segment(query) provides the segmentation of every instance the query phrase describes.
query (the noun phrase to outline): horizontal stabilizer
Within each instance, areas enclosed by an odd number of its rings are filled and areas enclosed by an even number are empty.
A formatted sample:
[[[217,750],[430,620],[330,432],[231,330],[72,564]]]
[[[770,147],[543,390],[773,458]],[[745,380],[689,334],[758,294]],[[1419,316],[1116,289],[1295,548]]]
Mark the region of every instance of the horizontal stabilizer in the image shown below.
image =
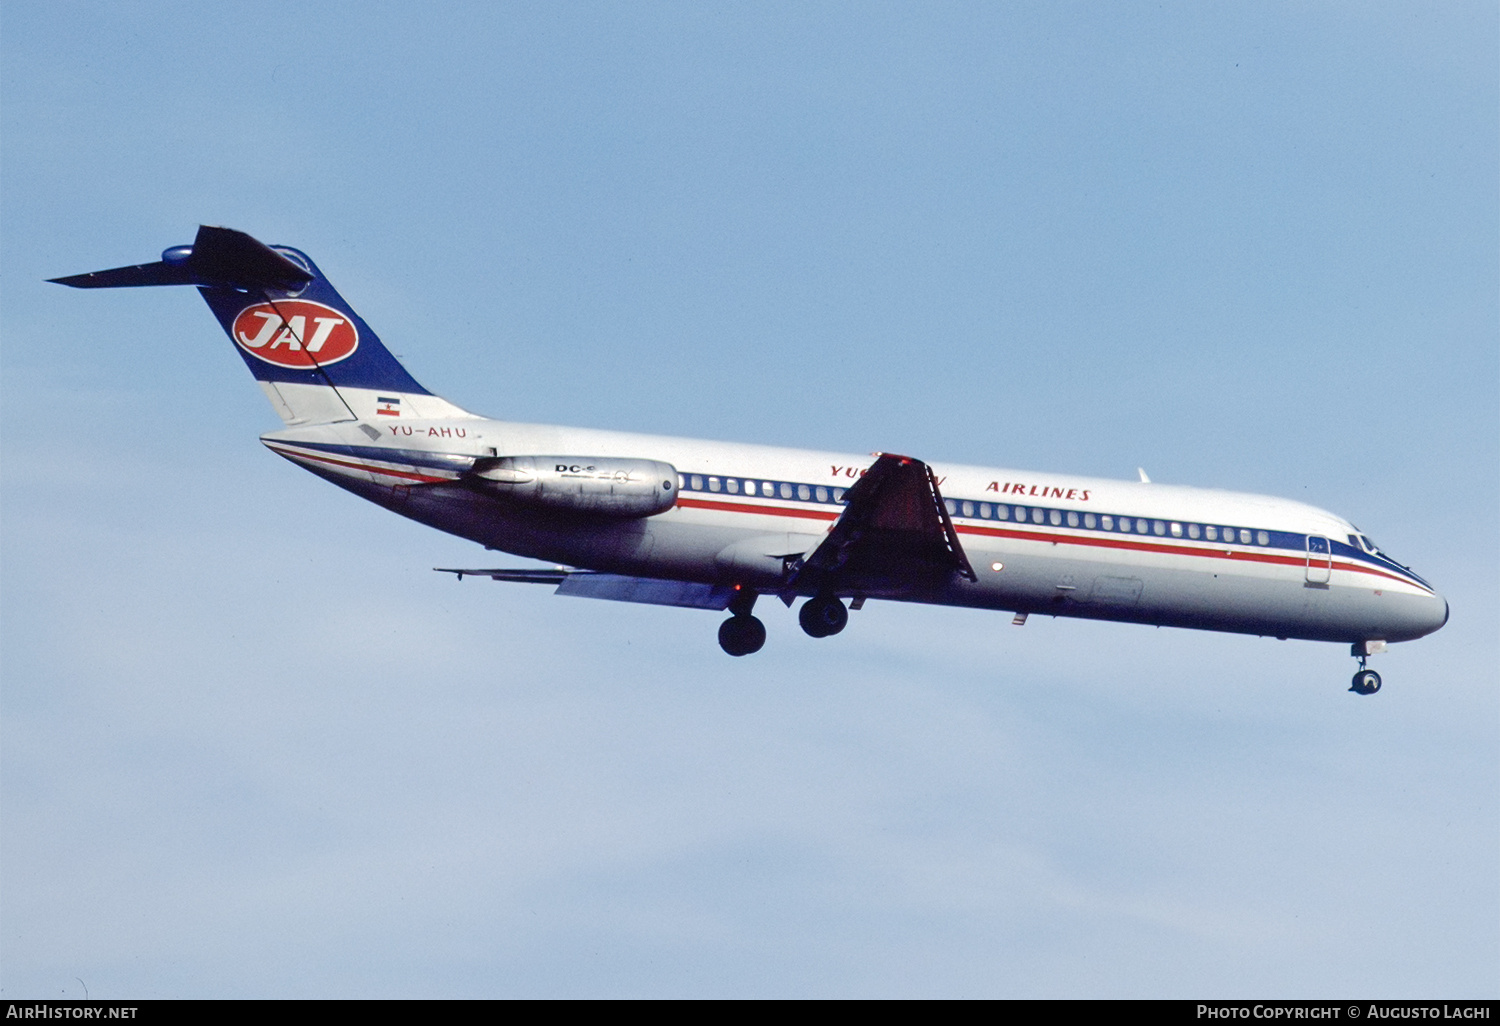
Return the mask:
[[[454,573],[461,580],[464,576],[487,577],[499,581],[558,585],[555,594],[658,605],[719,610],[727,608],[735,591],[731,586],[629,576],[568,569],[477,569],[433,568],[439,572]]]
[[[76,288],[107,288],[182,285],[294,291],[313,279],[313,275],[306,269],[245,233],[226,228],[200,226],[193,245],[168,248],[160,262],[122,267],[49,280]]]

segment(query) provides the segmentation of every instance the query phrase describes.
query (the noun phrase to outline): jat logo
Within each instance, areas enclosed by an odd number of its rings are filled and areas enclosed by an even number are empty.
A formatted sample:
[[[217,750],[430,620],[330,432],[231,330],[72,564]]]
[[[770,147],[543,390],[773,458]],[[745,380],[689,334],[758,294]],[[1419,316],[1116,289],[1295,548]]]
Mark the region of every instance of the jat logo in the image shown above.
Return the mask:
[[[349,317],[330,307],[310,301],[289,299],[254,305],[240,311],[232,325],[231,334],[242,348],[264,361],[287,368],[310,369],[343,360],[353,354],[358,344],[358,333]]]

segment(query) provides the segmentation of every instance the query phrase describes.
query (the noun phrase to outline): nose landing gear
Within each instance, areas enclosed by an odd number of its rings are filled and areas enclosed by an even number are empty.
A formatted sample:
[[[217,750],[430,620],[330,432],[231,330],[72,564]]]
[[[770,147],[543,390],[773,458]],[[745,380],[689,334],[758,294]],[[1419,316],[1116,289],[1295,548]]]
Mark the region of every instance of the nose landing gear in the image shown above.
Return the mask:
[[[1354,676],[1349,690],[1357,694],[1368,695],[1376,693],[1381,687],[1381,676],[1373,670],[1361,669]]]
[[[1368,641],[1354,643],[1350,653],[1359,659],[1359,670],[1354,674],[1349,691],[1362,695],[1370,695],[1379,691],[1382,683],[1380,675],[1375,671],[1367,669],[1366,663],[1368,655],[1385,650],[1386,641]]]
[[[727,654],[737,657],[755,653],[763,647],[766,639],[766,630],[762,622],[750,613],[759,594],[751,588],[737,590],[729,605],[730,617],[721,624],[718,633],[719,644]]]

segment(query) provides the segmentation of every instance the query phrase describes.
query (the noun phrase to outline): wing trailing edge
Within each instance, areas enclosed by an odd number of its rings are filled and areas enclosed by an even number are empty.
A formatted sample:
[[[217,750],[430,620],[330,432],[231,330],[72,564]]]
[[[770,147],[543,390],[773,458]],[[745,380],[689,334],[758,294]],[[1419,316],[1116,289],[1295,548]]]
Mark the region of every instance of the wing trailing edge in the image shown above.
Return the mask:
[[[557,595],[690,608],[721,610],[727,609],[736,589],[732,586],[628,576],[565,568],[545,569],[476,569],[434,568],[437,572],[454,573],[460,581],[464,576],[485,577],[498,581],[555,585]]]

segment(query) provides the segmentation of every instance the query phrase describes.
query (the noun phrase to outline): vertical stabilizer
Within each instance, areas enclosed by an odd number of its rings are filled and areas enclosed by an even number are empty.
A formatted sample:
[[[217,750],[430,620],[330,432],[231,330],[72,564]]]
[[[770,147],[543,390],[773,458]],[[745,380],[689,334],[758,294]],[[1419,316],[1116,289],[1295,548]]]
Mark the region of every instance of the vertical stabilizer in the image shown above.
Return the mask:
[[[270,247],[237,230],[201,226],[193,244],[165,250],[161,261],[52,280],[78,288],[108,288],[156,285],[196,285],[283,421],[290,425],[357,420],[375,422],[397,418],[441,419],[470,416],[465,411],[432,394],[415,381],[305,254],[289,247]]]

